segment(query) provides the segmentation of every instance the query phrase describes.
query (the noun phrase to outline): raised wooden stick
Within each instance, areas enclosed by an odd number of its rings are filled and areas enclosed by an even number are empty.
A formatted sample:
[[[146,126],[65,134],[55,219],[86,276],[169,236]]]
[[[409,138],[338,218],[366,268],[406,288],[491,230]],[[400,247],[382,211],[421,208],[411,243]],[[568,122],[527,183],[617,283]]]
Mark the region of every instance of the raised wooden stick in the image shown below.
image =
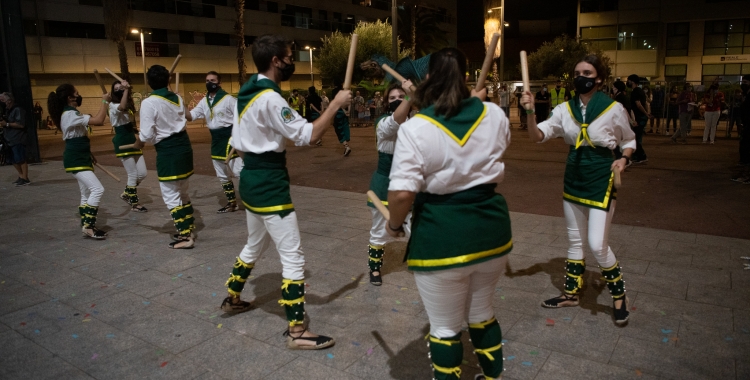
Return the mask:
[[[527,55],[526,51],[521,50],[523,51],[520,51],[520,61],[521,67],[522,77],[524,88],[524,92],[530,91],[529,77],[528,70]]]
[[[395,78],[397,80],[401,82],[405,81],[406,79],[393,69],[391,67],[384,63],[381,67],[389,74]],[[416,86],[413,85],[409,87],[412,92],[416,91]]]
[[[179,94],[179,89],[180,75],[178,71],[176,74],[175,72],[175,77],[176,81],[174,93],[177,94]]]
[[[390,214],[388,208],[385,207],[382,202],[378,197],[372,190],[368,190],[366,194],[371,202],[375,205],[376,209],[384,216],[386,220],[390,220]]]
[[[96,70],[93,71],[97,81],[102,91],[102,94],[106,94],[107,92],[105,87],[100,77],[98,70],[94,69]]]
[[[170,75],[175,72],[174,71],[177,65],[181,59],[182,57],[179,53],[178,55],[175,59],[170,69],[169,73]]]
[[[479,91],[484,88],[486,78],[491,68],[494,55],[499,40],[500,34],[498,33],[494,33],[487,49],[486,54],[480,74],[475,87],[475,91]]]
[[[109,69],[105,67],[105,70],[117,80],[121,82],[124,80]]]
[[[619,170],[615,169],[613,172],[614,174],[614,187],[619,190],[620,189],[622,185],[621,178],[621,174]]]
[[[235,148],[231,148],[227,157],[225,161],[225,164],[229,164],[230,160],[231,162],[232,157],[235,153],[236,152]]]
[[[346,74],[343,86],[343,90],[350,90],[356,55],[356,51],[358,43],[358,34],[352,34],[349,56],[348,58]]]

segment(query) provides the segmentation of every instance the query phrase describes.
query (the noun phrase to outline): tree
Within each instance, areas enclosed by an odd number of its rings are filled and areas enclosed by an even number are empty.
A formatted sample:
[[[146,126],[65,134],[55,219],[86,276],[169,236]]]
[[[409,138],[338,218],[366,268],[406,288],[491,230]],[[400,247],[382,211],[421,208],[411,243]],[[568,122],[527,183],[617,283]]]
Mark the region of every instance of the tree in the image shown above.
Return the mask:
[[[235,0],[236,21],[234,28],[237,40],[237,56],[239,79],[240,86],[243,85],[247,78],[245,59],[245,50],[246,48],[244,38],[244,10],[245,0]]]
[[[435,10],[423,5],[421,1],[411,5],[407,5],[399,8],[398,12],[399,14],[398,32],[400,36],[409,36],[409,41],[413,60],[437,51],[449,45],[447,32],[440,27],[438,19],[438,15]]]
[[[528,56],[528,66],[530,79],[534,79],[538,80],[551,78],[562,79],[566,78],[572,75],[576,64],[584,57],[589,54],[596,54],[600,58],[607,68],[607,78],[611,73],[611,62],[609,58],[603,54],[601,50],[595,49],[586,44],[581,43],[566,35],[561,35],[551,42],[545,42],[539,49]]]
[[[391,28],[390,23],[379,21],[369,23],[359,22],[353,32],[359,35],[352,83],[357,83],[362,79],[363,73],[358,64],[370,59],[375,54],[389,56],[391,49]],[[337,79],[343,81],[345,75],[351,41],[351,36],[336,31],[329,36],[322,39],[323,45],[319,54],[315,61],[324,80],[333,80]],[[409,56],[409,50],[399,49],[399,59]],[[402,43],[399,39],[399,48]]]
[[[120,67],[120,71],[123,77],[129,77],[129,72],[127,54],[125,46],[125,41],[129,31],[128,26],[129,10],[126,1],[112,0],[103,0],[103,9],[104,21],[107,35],[110,40],[117,44]]]

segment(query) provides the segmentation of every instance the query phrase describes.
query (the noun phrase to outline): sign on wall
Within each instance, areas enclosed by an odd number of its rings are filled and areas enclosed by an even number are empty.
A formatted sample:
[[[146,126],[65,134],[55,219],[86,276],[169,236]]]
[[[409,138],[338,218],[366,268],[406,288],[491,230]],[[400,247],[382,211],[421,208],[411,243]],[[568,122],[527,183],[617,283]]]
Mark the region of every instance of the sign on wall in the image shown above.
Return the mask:
[[[158,43],[145,43],[144,45],[146,53],[145,57],[163,57],[167,56],[167,45]],[[135,42],[135,50],[137,58],[142,56],[142,47],[140,42]]]
[[[702,64],[735,64],[750,63],[750,54],[741,54],[739,55],[731,55],[709,56],[702,56]]]

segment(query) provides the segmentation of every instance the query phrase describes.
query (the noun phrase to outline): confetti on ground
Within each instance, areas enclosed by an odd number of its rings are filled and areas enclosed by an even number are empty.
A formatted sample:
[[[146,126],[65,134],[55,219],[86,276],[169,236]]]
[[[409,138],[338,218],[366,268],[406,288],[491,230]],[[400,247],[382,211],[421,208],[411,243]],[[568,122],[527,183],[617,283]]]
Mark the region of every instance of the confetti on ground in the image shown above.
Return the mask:
[[[546,325],[549,326],[553,326],[555,325],[555,321],[553,319],[547,318],[546,321]]]
[[[661,332],[664,334],[668,334],[672,333],[672,330],[666,329],[661,329]]]
[[[202,314],[206,314],[207,312],[203,310],[199,310],[199,313]]]
[[[500,341],[502,342],[501,343],[505,344],[505,343],[509,342],[505,339],[504,339]]]
[[[398,312],[398,310],[394,308],[393,307],[392,312]]]
[[[352,345],[356,346],[360,346],[360,343],[359,343],[355,341],[354,342],[353,340]]]
[[[402,292],[403,290],[407,290],[409,289],[405,287],[401,287]]]
[[[333,359],[334,357],[335,356],[331,353],[329,353],[326,355],[329,359]]]
[[[397,303],[395,304],[400,304],[402,303],[398,300],[394,301]]]
[[[725,341],[731,341],[734,339],[731,337],[725,337]]]
[[[502,296],[500,297],[502,301],[503,300],[505,299],[505,296]]]
[[[571,318],[569,317],[564,317],[563,320],[566,321],[571,321]]]
[[[465,365],[469,363],[468,361],[464,359],[464,360],[461,362]]]
[[[666,315],[666,313],[662,311],[657,311],[662,315]]]
[[[218,316],[215,314],[213,316],[212,314],[209,318],[210,319],[212,319]]]
[[[540,353],[537,351],[530,351],[530,354],[534,356],[538,355]]]
[[[351,277],[351,280],[356,280],[356,278],[355,277]]]
[[[344,297],[347,299],[353,299],[353,297],[349,296]]]
[[[38,329],[33,332],[36,334],[40,334],[40,329],[39,331]]]
[[[177,275],[177,277],[181,277],[184,275],[181,273]]]
[[[118,287],[118,288],[123,286],[123,284],[121,283],[119,284],[117,284],[116,287]]]
[[[747,334],[750,334],[750,329],[744,328],[742,328],[741,331]]]
[[[83,319],[82,322],[89,322],[92,320],[90,319],[86,318],[88,319]]]
[[[412,304],[416,304],[415,305],[419,304],[419,301],[412,301]]]
[[[108,334],[107,333],[106,338],[110,338],[110,339],[115,337],[115,334]]]
[[[160,349],[156,351],[156,354],[159,355],[159,356],[164,354],[166,352],[162,349]]]
[[[98,358],[99,355],[95,353],[91,358],[91,360],[96,360],[94,359]]]
[[[207,267],[207,270],[211,270],[211,267]]]
[[[371,355],[373,352],[373,348],[370,348],[369,350],[368,348],[367,355]]]
[[[144,306],[145,305],[149,305],[150,303],[150,301],[143,301]]]
[[[662,339],[663,344],[664,343],[668,343],[669,341],[669,339],[665,337],[665,338]]]
[[[215,297],[216,295],[216,293],[212,293],[212,297]]]
[[[505,359],[507,360],[511,360],[515,359],[515,356],[509,356]]]
[[[67,318],[63,317],[58,317],[58,320],[64,320]]]
[[[93,304],[89,307],[94,308],[96,304]]]
[[[218,323],[217,328],[221,329],[219,328],[222,328],[223,324],[219,324]]]
[[[631,307],[632,312],[633,311],[637,310],[637,308],[635,307]]]
[[[533,365],[533,363],[528,361],[525,361],[521,363],[523,365],[529,367]]]
[[[169,362],[164,361],[166,362],[162,362],[160,365],[161,368],[162,366],[162,368],[166,366],[168,363]]]
[[[26,323],[25,322],[21,322],[20,325],[22,326],[26,326]]]
[[[78,335],[76,334],[72,334],[72,338],[77,339],[78,337]]]

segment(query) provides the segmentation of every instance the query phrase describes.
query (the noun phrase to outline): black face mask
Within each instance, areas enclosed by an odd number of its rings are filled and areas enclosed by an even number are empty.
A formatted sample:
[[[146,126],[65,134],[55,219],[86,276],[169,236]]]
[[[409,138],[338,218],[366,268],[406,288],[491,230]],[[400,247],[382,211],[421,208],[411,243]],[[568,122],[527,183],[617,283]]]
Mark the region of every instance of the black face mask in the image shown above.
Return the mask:
[[[215,93],[219,88],[220,87],[219,84],[211,82],[206,82],[206,88],[209,94],[210,93]]]
[[[742,89],[743,93],[747,93],[750,88],[750,84],[746,84],[742,83],[740,87]]]
[[[76,101],[76,105],[80,107],[82,103],[82,98],[83,100],[82,96],[78,95],[77,94]]]
[[[587,94],[595,88],[595,84],[596,78],[591,78],[579,76],[574,79],[574,84],[576,91],[580,94]]]
[[[281,81],[288,81],[291,77],[293,74],[295,70],[295,65],[294,63],[290,64],[286,64],[284,61],[284,67],[278,69],[281,71]]]
[[[399,100],[395,100],[389,103],[389,110],[391,113],[395,112],[398,107],[402,104],[402,100],[398,99]]]
[[[124,94],[124,90],[117,90],[112,93],[113,96],[112,97],[113,102],[117,103],[121,101]]]

